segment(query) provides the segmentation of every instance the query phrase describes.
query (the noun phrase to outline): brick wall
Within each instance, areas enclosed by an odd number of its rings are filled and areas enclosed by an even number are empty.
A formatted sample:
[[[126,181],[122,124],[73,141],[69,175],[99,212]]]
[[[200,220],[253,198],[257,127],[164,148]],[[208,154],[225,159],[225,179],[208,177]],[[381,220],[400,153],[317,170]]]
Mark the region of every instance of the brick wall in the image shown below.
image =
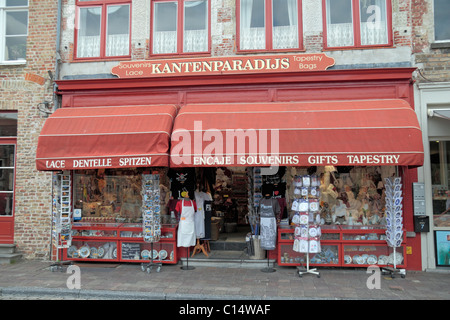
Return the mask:
[[[413,60],[419,70],[416,81],[421,82],[439,82],[450,81],[450,45],[438,44],[434,44],[434,23],[433,0],[412,0],[413,41]]]
[[[15,192],[15,242],[19,251],[25,254],[25,258],[48,258],[50,239],[51,218],[50,214],[51,194],[51,174],[39,172],[35,169],[35,159],[37,139],[45,119],[38,110],[37,106],[44,101],[52,101],[53,84],[49,78],[48,70],[54,72],[56,28],[57,14],[57,1],[51,0],[30,0],[29,13],[29,24],[27,46],[27,56],[25,65],[0,65],[0,110],[14,110],[18,112],[18,126]],[[46,81],[42,84],[24,79],[27,74],[43,78],[36,78]]]

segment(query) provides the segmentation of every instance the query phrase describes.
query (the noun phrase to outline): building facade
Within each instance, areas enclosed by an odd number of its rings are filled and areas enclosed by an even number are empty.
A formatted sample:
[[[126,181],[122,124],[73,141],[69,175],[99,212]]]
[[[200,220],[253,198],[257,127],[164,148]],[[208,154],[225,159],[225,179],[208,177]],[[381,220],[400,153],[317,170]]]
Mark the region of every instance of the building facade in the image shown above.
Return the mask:
[[[425,188],[425,197],[426,215],[429,220],[429,232],[423,234],[422,240],[423,252],[423,268],[437,268],[449,265],[448,259],[449,245],[447,237],[449,233],[448,213],[449,167],[449,157],[448,153],[450,134],[449,120],[450,116],[450,86],[450,49],[449,44],[450,39],[447,15],[450,11],[450,5],[445,1],[433,0],[435,1],[416,1],[413,7],[414,44],[413,49],[413,61],[417,67],[415,88],[416,96],[416,109],[423,132],[425,155],[424,166],[419,169],[419,182],[423,183]]]
[[[1,0],[0,5],[0,47],[0,111],[2,120],[0,143],[2,148],[1,175],[0,243],[16,244],[18,250],[29,258],[48,258],[50,242],[49,233],[52,221],[48,219],[48,204],[51,192],[51,175],[37,171],[34,162],[38,135],[46,118],[54,106],[54,84],[56,65],[57,1],[33,1],[23,0],[17,1]]]
[[[416,90],[423,82],[413,68],[420,65],[423,77],[431,78],[428,70],[444,70],[427,63],[446,57],[441,56],[430,58],[428,47],[430,36],[425,26],[431,11],[430,3],[423,1],[430,11],[420,17],[417,0],[284,0],[275,6],[272,1],[260,0],[151,1],[147,0],[62,0],[52,7],[54,14],[42,15],[53,22],[47,25],[55,42],[51,58],[39,61],[49,61],[54,71],[57,96],[52,96],[52,82],[47,80],[46,95],[43,100],[60,107],[73,107],[172,104],[180,108],[193,103],[250,103],[365,100],[389,99],[406,101],[410,107],[416,109],[419,89],[414,92],[413,80],[417,80]],[[50,250],[51,208],[51,174],[35,170],[37,139],[46,118],[37,114],[38,119],[33,121],[34,135],[29,153],[24,151],[23,156],[33,158],[16,169],[15,196],[15,243],[31,258],[46,257]],[[173,68],[163,69],[169,63],[176,62],[186,67],[194,60],[193,68],[202,60],[243,59],[254,62],[269,57],[281,61],[286,55],[293,59],[321,59],[323,53],[334,62],[321,70],[318,63],[303,63],[304,69],[299,72],[280,72],[256,71],[256,64],[233,75],[193,72],[201,69],[190,69],[191,74],[176,74]],[[425,164],[423,171],[407,164],[397,166],[404,180],[404,206],[405,214],[404,255],[410,269],[430,267],[425,251],[430,250],[430,235],[414,231],[412,192],[412,183],[426,178],[427,153],[424,136]],[[150,68],[154,75],[143,76],[146,61],[156,61]],[[424,133],[423,111],[416,111]],[[29,189],[36,183],[36,193],[25,192],[24,185]],[[17,153],[19,150],[22,132],[19,128]],[[115,72],[122,64],[126,74]],[[33,105],[38,105],[34,99],[39,100],[37,94],[32,94]],[[46,195],[37,199],[38,190]],[[24,83],[43,89],[30,81]],[[19,107],[10,106],[3,109],[14,110]],[[17,166],[23,161],[17,154]],[[60,59],[61,64],[55,65],[56,58]],[[132,62],[140,63],[136,69]],[[445,50],[440,47],[433,52]]]

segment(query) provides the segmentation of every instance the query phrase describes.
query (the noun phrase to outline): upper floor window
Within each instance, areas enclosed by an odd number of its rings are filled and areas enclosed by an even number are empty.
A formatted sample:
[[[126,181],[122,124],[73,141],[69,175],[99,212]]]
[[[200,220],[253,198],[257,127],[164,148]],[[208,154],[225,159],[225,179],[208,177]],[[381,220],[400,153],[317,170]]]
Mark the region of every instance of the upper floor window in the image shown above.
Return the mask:
[[[152,2],[152,54],[181,54],[209,52],[209,0],[157,0]]]
[[[324,16],[325,44],[325,48],[346,47],[357,47],[390,45],[392,41],[392,32],[390,31],[391,21],[391,5],[390,0],[323,0],[323,5],[325,12]]]
[[[434,0],[434,17],[435,39],[437,41],[450,41],[450,25],[449,21],[450,11],[450,1],[446,0]]]
[[[131,0],[77,0],[76,46],[76,58],[105,58],[130,56],[130,22]]]
[[[26,58],[26,50],[28,30],[28,0],[0,0],[0,62],[24,62]]]
[[[239,0],[238,5],[238,10],[239,50],[273,50],[300,49],[302,45],[301,40],[302,31],[301,26],[301,0]]]

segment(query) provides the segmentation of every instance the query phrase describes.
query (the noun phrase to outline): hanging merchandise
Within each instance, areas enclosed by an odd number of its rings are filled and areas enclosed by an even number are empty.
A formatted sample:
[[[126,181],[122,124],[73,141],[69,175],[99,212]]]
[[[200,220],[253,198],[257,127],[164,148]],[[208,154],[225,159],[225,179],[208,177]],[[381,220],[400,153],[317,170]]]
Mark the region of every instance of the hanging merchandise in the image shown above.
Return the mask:
[[[144,242],[151,243],[151,248],[150,252],[154,252],[152,243],[159,242],[161,235],[161,218],[160,195],[160,179],[159,174],[142,174],[142,209],[143,231],[143,238]],[[162,263],[154,263],[153,260],[155,258],[153,254],[150,254],[150,264],[141,264],[142,271],[147,270],[148,274],[154,265],[158,268],[155,270],[159,273]]]
[[[70,247],[72,242],[72,228],[71,183],[71,175],[68,171],[61,173],[53,174],[52,181],[52,239],[56,248],[56,259],[57,263],[51,266],[51,270],[53,271],[62,269],[62,263],[60,260],[60,250],[65,249]]]
[[[397,269],[397,265],[403,264],[403,256],[401,252],[398,252],[396,248],[400,248],[403,241],[403,221],[402,186],[400,177],[391,177],[389,178],[385,178],[385,192],[386,208],[385,212],[386,224],[386,240],[389,247],[393,248],[393,252],[388,259],[388,263],[393,265],[393,268],[385,267],[382,271],[389,273],[393,276],[395,273],[399,273],[404,279],[405,275],[405,269]]]
[[[143,237],[145,242],[152,243],[160,241],[161,231],[161,226],[160,193],[159,186],[160,182],[158,174],[142,174],[142,209],[143,231]]]
[[[295,197],[291,209],[295,212],[292,221],[296,226],[294,233],[295,238],[293,246],[293,251],[305,253],[306,257],[306,270],[298,268],[298,273],[300,277],[306,273],[316,274],[318,278],[320,276],[319,272],[314,269],[309,269],[309,253],[321,253],[320,236],[321,236],[320,217],[320,208],[319,204],[320,190],[319,192],[320,181],[316,175],[294,176],[294,184],[296,192],[294,192]]]

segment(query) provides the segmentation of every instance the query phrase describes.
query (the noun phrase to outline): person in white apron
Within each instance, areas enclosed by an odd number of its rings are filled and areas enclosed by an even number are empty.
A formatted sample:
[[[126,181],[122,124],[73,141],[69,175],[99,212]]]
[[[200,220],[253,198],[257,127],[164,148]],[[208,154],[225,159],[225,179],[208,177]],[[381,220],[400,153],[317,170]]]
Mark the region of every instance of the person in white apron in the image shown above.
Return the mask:
[[[187,247],[194,246],[196,242],[195,223],[194,221],[195,211],[194,203],[190,200],[183,199],[181,206],[181,211],[179,224],[177,234],[177,247]],[[190,206],[185,206],[185,201],[190,201]]]

